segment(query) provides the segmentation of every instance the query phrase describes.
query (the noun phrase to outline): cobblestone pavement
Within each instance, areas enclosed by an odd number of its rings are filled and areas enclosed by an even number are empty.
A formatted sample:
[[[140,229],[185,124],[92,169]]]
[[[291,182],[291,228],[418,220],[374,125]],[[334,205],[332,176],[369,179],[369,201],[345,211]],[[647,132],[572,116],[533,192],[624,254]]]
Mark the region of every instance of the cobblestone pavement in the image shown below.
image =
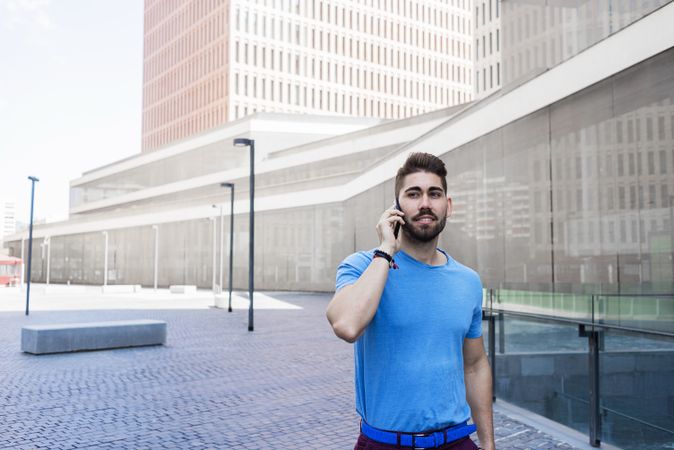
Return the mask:
[[[303,309],[272,309],[256,311],[254,333],[247,332],[247,311],[239,310],[229,313],[220,309],[174,309],[63,311],[34,311],[28,318],[18,311],[0,313],[0,449],[72,449],[76,448],[115,449],[352,449],[357,434],[358,422],[354,409],[352,347],[334,337],[323,314],[330,295],[303,293],[268,293],[273,297],[297,305]],[[20,328],[28,324],[141,318],[166,320],[168,324],[168,341],[166,346],[35,356],[20,353]],[[498,449],[545,449],[574,447],[497,412],[495,419]],[[120,296],[120,301],[129,302],[130,296]]]

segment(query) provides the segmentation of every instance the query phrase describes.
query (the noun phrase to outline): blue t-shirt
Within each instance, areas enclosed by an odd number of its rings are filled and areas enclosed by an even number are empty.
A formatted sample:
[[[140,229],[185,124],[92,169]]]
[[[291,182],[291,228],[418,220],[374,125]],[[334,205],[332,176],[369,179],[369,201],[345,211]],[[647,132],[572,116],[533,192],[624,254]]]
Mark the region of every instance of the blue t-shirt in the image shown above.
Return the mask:
[[[422,432],[444,428],[470,419],[470,409],[467,403],[464,380],[462,351],[464,338],[478,338],[482,335],[481,320],[482,286],[477,272],[455,261],[444,252],[448,262],[440,266],[427,265],[400,251],[394,257],[400,269],[390,271],[376,314],[354,346],[356,409],[365,422],[379,429],[406,432]],[[337,268],[336,290],[356,282],[372,261],[372,251],[349,255]]]

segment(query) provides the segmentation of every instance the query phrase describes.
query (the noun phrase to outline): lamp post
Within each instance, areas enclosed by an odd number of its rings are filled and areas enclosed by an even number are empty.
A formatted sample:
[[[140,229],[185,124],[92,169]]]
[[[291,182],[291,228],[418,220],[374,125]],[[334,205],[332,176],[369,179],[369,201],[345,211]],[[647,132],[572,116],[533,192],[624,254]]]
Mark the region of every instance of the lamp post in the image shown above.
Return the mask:
[[[241,138],[237,138],[233,140],[234,146],[241,147],[249,147],[250,151],[250,173],[249,177],[250,181],[250,200],[249,225],[250,229],[249,250],[249,320],[248,331],[253,331],[254,329],[253,303],[254,283],[254,149],[255,147],[253,139]]]
[[[29,233],[29,243],[28,260],[27,283],[26,306],[25,315],[29,315],[29,307],[30,287],[31,273],[32,251],[32,243],[33,223],[34,201],[35,182],[39,182],[38,178],[33,176],[29,176],[28,179],[32,181],[31,198],[31,203]]]
[[[43,240],[43,245],[47,247],[47,255],[46,260],[47,260],[46,281],[46,285],[49,286],[50,282],[50,264],[51,242],[50,237],[45,237]]]
[[[221,183],[221,187],[228,187],[231,189],[230,198],[230,235],[229,268],[229,295],[228,312],[232,312],[232,307],[231,303],[232,297],[233,265],[233,255],[234,211],[234,183],[226,182]],[[220,250],[220,285],[222,288],[222,272],[223,260],[222,262],[223,254],[223,228],[222,215],[221,217],[221,234],[220,241],[221,245]],[[222,214],[222,208],[220,213]]]
[[[158,250],[159,252],[158,244],[159,230],[158,225],[152,225],[152,229],[153,229],[155,233],[154,252],[154,290],[156,293],[158,281]]]
[[[102,234],[103,234],[105,238],[104,257],[104,277],[103,286],[107,286],[108,272],[108,232],[103,230]]]
[[[208,217],[212,224],[212,263],[213,267],[212,272],[212,290],[215,294],[216,288],[216,274],[217,266],[216,261],[217,253],[216,249],[217,239],[216,231],[217,225],[217,218],[213,217]],[[214,207],[216,206],[212,205]]]
[[[24,278],[25,266],[24,243],[24,238],[22,238],[21,241],[21,267],[20,284],[20,288],[22,291],[24,284]]]
[[[219,260],[219,264],[220,268],[219,273],[218,289],[216,290],[214,287],[214,294],[222,293],[222,271],[223,259],[222,261],[223,253],[223,209],[222,205],[217,205],[213,204],[211,208],[219,208],[220,223],[219,236],[220,245],[219,248],[220,257]],[[214,268],[214,274],[217,268],[214,256],[214,262],[213,260]],[[215,288],[215,280],[213,283]],[[215,279],[215,274],[214,275],[214,281]]]

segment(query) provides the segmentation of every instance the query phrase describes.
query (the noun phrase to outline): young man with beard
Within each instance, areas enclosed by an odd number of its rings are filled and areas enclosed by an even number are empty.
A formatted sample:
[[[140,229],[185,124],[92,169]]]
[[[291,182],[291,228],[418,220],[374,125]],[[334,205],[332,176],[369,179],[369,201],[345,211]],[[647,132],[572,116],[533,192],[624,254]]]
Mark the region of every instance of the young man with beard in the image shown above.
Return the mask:
[[[427,153],[413,153],[399,170],[395,180],[395,194],[400,210],[393,206],[384,212],[376,226],[380,244],[376,249],[352,254],[341,263],[337,271],[336,292],[327,309],[327,317],[336,335],[347,342],[355,342],[355,374],[356,408],[361,418],[361,432],[354,450],[379,450],[399,448],[430,448],[464,450],[477,448],[469,436],[476,428],[481,445],[486,450],[494,450],[492,415],[492,384],[490,367],[484,351],[481,327],[482,286],[478,275],[437,248],[439,237],[451,212],[452,203],[447,193],[445,164],[438,158]],[[402,225],[397,237],[393,236],[397,224]],[[471,416],[475,425],[466,423]]]

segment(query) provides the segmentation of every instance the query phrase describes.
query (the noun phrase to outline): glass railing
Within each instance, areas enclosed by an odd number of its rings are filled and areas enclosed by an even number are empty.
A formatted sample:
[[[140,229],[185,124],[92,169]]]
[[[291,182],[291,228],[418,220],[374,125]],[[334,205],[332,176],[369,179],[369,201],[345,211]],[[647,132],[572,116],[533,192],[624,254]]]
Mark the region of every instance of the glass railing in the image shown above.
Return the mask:
[[[485,342],[492,366],[495,398],[505,400],[586,434],[591,445],[598,447],[604,442],[623,448],[643,450],[674,448],[674,358],[674,338],[672,314],[674,303],[674,295],[584,295],[528,292],[496,289],[485,291],[484,316],[486,321]]]

